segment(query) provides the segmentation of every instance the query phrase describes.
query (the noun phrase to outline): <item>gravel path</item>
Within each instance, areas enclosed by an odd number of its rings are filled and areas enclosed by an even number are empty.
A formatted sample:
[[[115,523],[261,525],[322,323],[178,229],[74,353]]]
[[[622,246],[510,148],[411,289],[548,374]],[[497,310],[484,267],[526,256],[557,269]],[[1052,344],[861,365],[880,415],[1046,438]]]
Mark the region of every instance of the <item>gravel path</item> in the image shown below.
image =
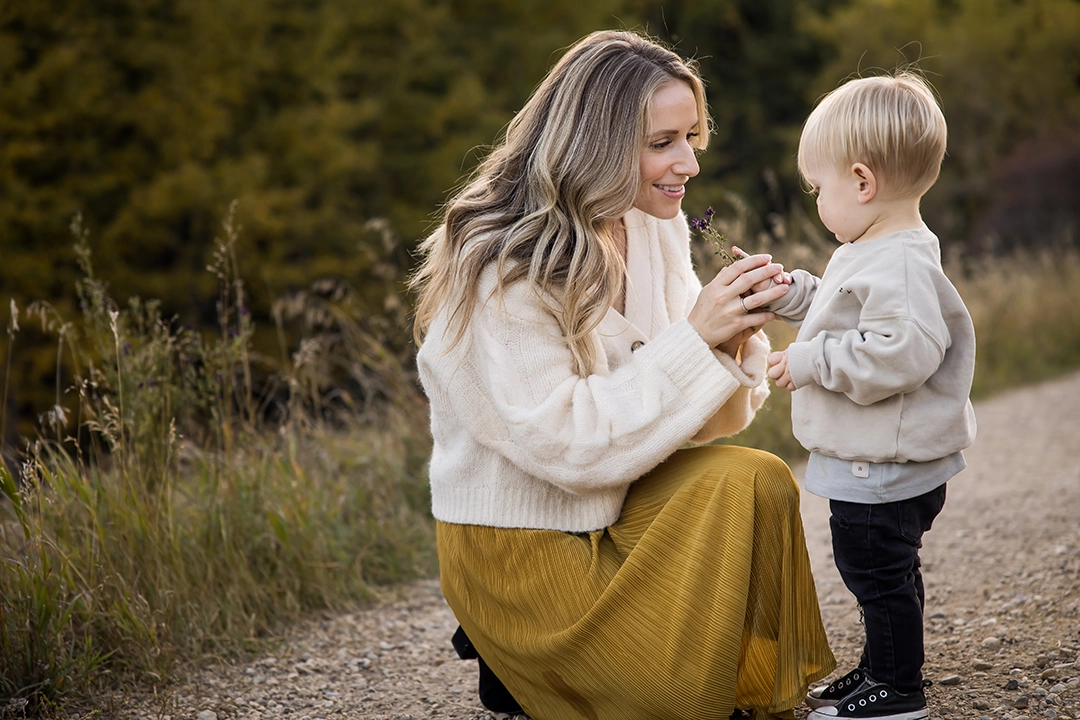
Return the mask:
[[[927,594],[927,677],[935,682],[928,692],[932,718],[986,720],[1047,720],[1080,718],[1080,373],[1006,394],[977,405],[979,437],[967,454],[969,468],[950,483],[947,506],[924,541],[924,571]],[[314,619],[294,629],[278,653],[244,666],[209,668],[188,678],[188,683],[164,695],[132,697],[104,712],[129,720],[244,720],[273,717],[301,720],[383,720],[411,718],[487,720],[475,694],[475,663],[458,660],[448,642],[456,623],[433,580],[399,589],[370,610]],[[827,501],[803,493],[803,513],[825,624],[842,672],[856,663],[861,639],[857,608],[831,564]]]

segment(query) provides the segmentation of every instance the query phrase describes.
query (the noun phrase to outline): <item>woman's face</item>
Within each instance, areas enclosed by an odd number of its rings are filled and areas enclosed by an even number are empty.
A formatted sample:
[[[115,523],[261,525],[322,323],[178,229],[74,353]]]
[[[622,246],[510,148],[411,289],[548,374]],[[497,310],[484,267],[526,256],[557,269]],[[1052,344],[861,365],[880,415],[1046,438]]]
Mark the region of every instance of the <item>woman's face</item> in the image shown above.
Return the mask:
[[[671,80],[658,88],[653,94],[649,108],[646,141],[640,157],[640,172],[641,180],[634,206],[648,214],[661,219],[671,219],[678,215],[685,192],[685,183],[700,172],[692,141],[700,131],[696,99],[689,85],[679,80]]]

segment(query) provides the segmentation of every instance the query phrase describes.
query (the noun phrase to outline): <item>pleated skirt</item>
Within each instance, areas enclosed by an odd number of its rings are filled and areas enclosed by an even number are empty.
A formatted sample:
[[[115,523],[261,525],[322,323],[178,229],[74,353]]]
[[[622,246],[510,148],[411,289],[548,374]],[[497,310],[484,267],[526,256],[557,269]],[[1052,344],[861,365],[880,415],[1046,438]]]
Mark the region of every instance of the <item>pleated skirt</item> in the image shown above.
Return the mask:
[[[533,720],[642,720],[728,718],[736,707],[785,717],[803,698],[809,684],[829,674],[836,666],[823,628],[799,510],[799,490],[789,468],[774,455],[740,447],[712,446],[681,450],[631,486],[619,520],[608,528],[584,534],[438,523],[437,536],[442,588],[447,601],[477,650]]]

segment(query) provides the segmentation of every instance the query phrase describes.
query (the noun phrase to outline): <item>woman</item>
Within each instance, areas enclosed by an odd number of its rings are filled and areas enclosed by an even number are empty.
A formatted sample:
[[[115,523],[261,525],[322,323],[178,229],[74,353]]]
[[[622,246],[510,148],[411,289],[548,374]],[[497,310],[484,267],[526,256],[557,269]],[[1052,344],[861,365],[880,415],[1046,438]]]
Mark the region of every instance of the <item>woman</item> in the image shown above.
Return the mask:
[[[810,682],[829,674],[835,665],[822,627],[798,509],[798,489],[786,464],[767,453],[735,447],[681,447],[737,432],[747,425],[769,391],[764,379],[769,342],[759,328],[774,316],[758,309],[785,293],[781,271],[766,255],[741,259],[702,288],[691,266],[688,228],[680,206],[686,182],[698,172],[696,153],[706,147],[709,124],[703,86],[692,65],[647,39],[627,32],[598,32],[579,41],[555,66],[509,125],[504,139],[446,208],[442,226],[421,245],[423,261],[415,276],[420,377],[430,401],[434,444],[430,474],[443,592],[482,662],[481,696],[486,700],[502,685],[533,719],[727,718],[737,708],[789,716]]]

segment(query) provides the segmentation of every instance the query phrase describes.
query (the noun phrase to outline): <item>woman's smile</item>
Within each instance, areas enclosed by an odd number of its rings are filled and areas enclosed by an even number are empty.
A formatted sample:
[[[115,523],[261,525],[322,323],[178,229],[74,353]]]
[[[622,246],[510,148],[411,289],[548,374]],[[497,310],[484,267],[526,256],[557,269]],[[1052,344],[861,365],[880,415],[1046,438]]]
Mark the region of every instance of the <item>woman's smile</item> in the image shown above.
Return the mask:
[[[654,186],[670,197],[678,199],[685,195],[685,186],[683,185],[668,186],[660,185],[656,185]]]

